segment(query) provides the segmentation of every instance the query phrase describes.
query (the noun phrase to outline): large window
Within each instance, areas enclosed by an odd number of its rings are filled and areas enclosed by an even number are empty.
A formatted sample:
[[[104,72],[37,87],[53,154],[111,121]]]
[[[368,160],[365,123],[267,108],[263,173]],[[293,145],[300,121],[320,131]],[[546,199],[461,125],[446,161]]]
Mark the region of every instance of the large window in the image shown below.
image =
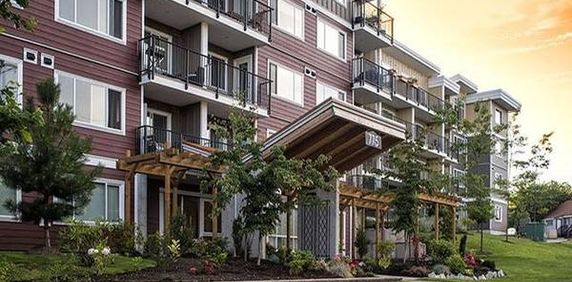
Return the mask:
[[[277,248],[286,246],[287,229],[287,225],[286,214],[284,213],[280,215],[280,219],[279,224],[276,225],[276,229],[274,234],[268,235],[268,243]],[[290,226],[291,234],[291,247],[294,249],[298,249],[298,245],[297,214],[297,209],[293,209],[291,216]]]
[[[0,56],[0,89],[3,89],[8,86],[16,87],[18,93],[16,94],[21,94],[22,76],[22,62],[21,60],[1,55]],[[21,102],[21,95],[17,96],[19,97]]]
[[[342,32],[328,24],[318,19],[317,30],[317,44],[318,48],[322,49],[335,56],[341,59],[345,59],[345,47],[346,35]]]
[[[302,76],[301,74],[288,69],[284,68],[273,63],[269,63],[269,75],[272,82],[272,87],[271,92],[279,97],[292,101],[299,104],[303,104],[303,87]]]
[[[123,133],[124,127],[124,110],[125,90],[84,78],[66,73],[57,71],[56,77],[61,89],[60,102],[65,103],[73,107],[77,125],[85,125]]]
[[[91,199],[82,212],[78,213],[75,218],[86,221],[94,221],[98,220],[111,221],[120,221],[123,217],[122,210],[123,188],[121,183],[114,181],[98,181],[95,183],[96,187],[93,191]]]
[[[280,29],[285,31],[295,36],[303,39],[304,35],[304,12],[303,8],[295,5],[285,0],[271,0],[271,6],[274,10],[272,16],[273,24],[277,25]]]
[[[320,104],[323,101],[331,97],[338,99],[342,101],[345,101],[345,92],[319,82],[317,82],[316,91],[316,104]]]
[[[56,19],[75,24],[83,28],[96,33],[118,39],[124,41],[125,10],[126,0],[56,0]]]
[[[13,219],[14,215],[3,205],[8,201],[18,202],[20,199],[19,191],[10,188],[6,185],[4,184],[2,180],[0,180],[0,219]]]

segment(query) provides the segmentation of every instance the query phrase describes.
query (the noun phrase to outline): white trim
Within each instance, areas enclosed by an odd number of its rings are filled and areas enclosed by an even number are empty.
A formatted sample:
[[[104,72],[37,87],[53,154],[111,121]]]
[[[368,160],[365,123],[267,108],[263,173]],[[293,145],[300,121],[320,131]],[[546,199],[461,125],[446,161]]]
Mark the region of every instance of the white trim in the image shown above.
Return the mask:
[[[267,128],[266,131],[266,136],[267,140],[269,138],[277,132],[278,131],[273,129]]]
[[[498,100],[504,102],[499,106],[505,107],[505,110],[512,111],[520,111],[522,105],[514,98],[507,92],[502,89],[496,89],[494,90],[490,90],[473,94],[467,95],[466,100],[466,104],[475,103],[481,101]]]
[[[347,40],[348,34],[344,31],[325,21],[319,17],[317,18],[316,27],[316,49],[325,53],[330,56],[334,57],[343,62],[347,62]],[[336,30],[344,36],[343,52],[343,58],[339,57],[338,54],[334,54],[332,53],[328,50],[319,46],[317,37],[318,33],[318,27],[320,22],[325,26],[327,26],[335,30]],[[325,42],[325,37],[324,39],[324,44],[328,46],[328,42]],[[325,34],[325,29],[324,31],[324,36]]]
[[[437,77],[433,77],[429,79],[428,84],[428,88],[432,88],[440,86],[447,88],[456,94],[459,94],[461,87],[460,85],[456,83],[452,80],[443,75],[438,75]]]
[[[27,48],[23,48],[23,61],[28,63],[37,64],[38,58],[38,51]],[[34,54],[35,58],[36,59],[32,60],[27,59],[27,53],[29,53]]]
[[[105,168],[114,169],[116,169],[116,164],[118,160],[119,159],[100,156],[89,154],[85,154],[86,159],[84,163],[87,165],[92,166],[101,166]]]
[[[250,54],[234,59],[233,62],[233,66],[236,67],[236,70],[239,71],[239,65],[245,63],[247,64],[247,71],[251,73],[255,73],[253,70],[253,65],[252,54]],[[246,89],[247,93],[246,94],[247,96],[251,95],[253,90],[256,91],[255,86],[251,84],[254,82],[250,79],[247,79],[246,84],[247,82]],[[233,89],[240,89],[240,75],[233,75]],[[257,97],[252,97],[256,100]]]
[[[224,62],[225,66],[225,68],[227,68],[229,64],[228,65],[229,58],[211,51],[208,52],[209,57],[211,57],[218,61],[220,61]],[[228,75],[228,70],[227,70],[223,68],[224,74],[224,88],[221,89],[224,91],[228,91],[229,86]],[[211,72],[206,74],[208,79],[207,82],[207,86],[214,87],[219,87],[220,89],[220,85],[213,85],[212,77],[212,73],[213,69],[211,65],[210,71]],[[212,66],[212,59],[210,59],[210,63]]]
[[[291,16],[294,18],[294,31],[292,32],[289,31],[279,25],[279,16],[278,16],[280,12],[278,8],[279,7],[275,7],[276,13],[276,25],[275,23],[271,23],[273,28],[296,39],[303,41],[305,41],[305,9],[288,0],[277,0],[277,4],[281,2],[285,3],[292,6],[293,8],[301,11],[301,23],[302,27],[301,28],[302,34],[300,35],[295,34],[296,27],[295,25],[296,23],[295,14]],[[268,5],[270,8],[271,4],[271,0],[268,1]]]
[[[126,45],[127,41],[127,0],[122,0],[122,34],[122,38],[120,39],[113,36],[80,24],[63,18],[60,18],[59,14],[59,10],[60,0],[55,0],[54,19],[56,22],[75,28],[94,35],[110,40],[110,41],[124,45]],[[74,16],[76,16],[77,11],[74,11]],[[98,24],[100,19],[98,16]],[[77,10],[77,4],[75,9]]]
[[[73,125],[90,129],[111,133],[125,136],[126,126],[126,89],[122,88],[112,85],[88,78],[66,72],[59,70],[54,70],[54,81],[58,84],[59,75],[63,74],[74,79],[74,103],[73,107],[75,110],[76,97],[75,88],[75,80],[81,80],[85,82],[93,84],[110,89],[117,91],[121,93],[121,129],[117,129],[100,126],[85,122],[74,120]],[[106,114],[106,120],[107,118],[107,112]],[[107,100],[107,94],[106,97]]]
[[[287,66],[285,66],[276,62],[269,58],[268,57],[267,64],[267,73],[269,81],[271,78],[270,68],[270,64],[274,64],[277,68],[281,68],[292,72],[296,74],[300,75],[301,81],[301,101],[299,102],[293,100],[289,98],[281,96],[277,93],[272,93],[272,87],[270,90],[270,95],[274,94],[274,98],[300,107],[304,107],[304,101],[305,95],[304,88],[305,90],[304,83],[304,78],[305,76],[303,72],[299,72]],[[272,83],[277,86],[276,87],[278,93],[278,86],[277,81],[273,81]],[[277,79],[278,81],[278,76]]]
[[[19,59],[12,57],[0,54],[0,60],[4,61],[10,64],[13,64],[17,66],[18,88],[17,87],[18,93],[16,93],[16,98],[17,102],[18,102],[22,108],[23,103],[23,61]]]
[[[318,85],[321,85],[322,87],[329,88],[338,92],[338,94],[343,93],[344,99],[340,101],[342,101],[346,102],[347,100],[347,92],[340,89],[336,87],[331,86],[330,84],[324,83],[324,82],[320,80],[316,80],[316,90],[315,95],[316,101],[316,105],[319,104],[318,101]],[[326,99],[330,97],[325,97],[321,102],[325,101]],[[337,97],[332,97],[339,100],[341,100]]]
[[[306,5],[310,5],[311,7],[316,9],[319,13],[326,15],[329,18],[335,21],[339,24],[344,26],[345,27],[350,30],[352,29],[351,22],[333,13],[320,5],[317,4],[311,0],[303,0],[303,1]],[[352,17],[353,19],[353,14]]]
[[[105,222],[109,222],[113,223],[115,221],[108,221],[108,204],[107,199],[108,199],[107,195],[108,191],[107,186],[109,185],[118,186],[119,188],[119,218],[122,222],[125,218],[125,185],[124,181],[114,179],[104,178],[97,178],[92,182],[96,183],[105,184]],[[95,221],[91,220],[82,220],[82,222],[89,224],[95,224]],[[54,222],[54,224],[63,224],[60,222]],[[74,213],[73,217],[75,220],[76,216]]]
[[[474,93],[478,91],[478,85],[467,78],[461,74],[457,74],[453,76],[450,79],[460,85],[464,85],[465,87],[469,88],[469,94],[472,93]]]
[[[4,215],[0,214],[0,222],[21,222],[21,221],[18,216],[19,215]],[[22,201],[22,193],[21,189],[16,189],[16,202],[19,203]],[[4,204],[3,201],[0,204],[2,205]],[[2,184],[6,186],[8,185],[4,184]],[[12,189],[8,187],[6,187],[9,189]]]
[[[399,52],[417,62],[424,66],[433,73],[435,74],[439,74],[441,70],[440,69],[437,65],[425,58],[421,55],[404,44],[394,39],[393,44],[393,46],[389,47]]]
[[[152,28],[147,26],[146,26],[143,32],[143,33],[148,32],[153,35],[166,38],[168,43],[172,43],[167,46],[167,50],[165,50],[166,56],[164,59],[167,61],[167,70],[163,70],[168,73],[172,73],[173,57],[172,44],[173,39],[172,35],[163,32]],[[148,64],[147,60],[147,56],[144,56],[144,62],[146,66]],[[149,47],[147,45],[145,42],[144,47],[145,49]],[[155,44],[155,48],[160,48],[160,46],[156,45]]]
[[[50,69],[54,69],[55,65],[55,57],[52,55],[44,53],[41,53],[40,65],[43,67],[49,68]],[[44,63],[44,59],[51,59],[52,62],[51,65],[46,64]]]

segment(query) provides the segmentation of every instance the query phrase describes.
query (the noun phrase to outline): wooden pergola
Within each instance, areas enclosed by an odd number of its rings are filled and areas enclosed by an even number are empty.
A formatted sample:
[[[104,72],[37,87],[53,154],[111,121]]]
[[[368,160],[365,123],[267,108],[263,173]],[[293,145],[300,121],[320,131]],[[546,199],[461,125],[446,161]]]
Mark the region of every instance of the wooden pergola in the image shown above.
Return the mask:
[[[202,154],[196,152],[182,151],[175,148],[171,148],[163,151],[146,153],[139,155],[132,155],[131,151],[127,151],[125,156],[117,161],[117,169],[126,172],[125,179],[125,222],[132,222],[133,183],[134,175],[139,173],[149,175],[161,177],[164,179],[164,229],[166,233],[169,231],[171,218],[171,214],[177,211],[177,204],[178,186],[185,174],[189,170],[201,170],[210,167],[208,157]],[[217,219],[213,218],[213,234],[217,234]],[[194,144],[190,146],[195,149],[204,149],[200,146]],[[211,153],[213,148],[204,148],[205,153]],[[213,170],[209,172],[220,173],[222,171]],[[175,201],[170,201],[172,197]]]
[[[381,228],[384,224],[384,215],[394,197],[393,193],[378,193],[360,188],[348,183],[341,183],[338,187],[340,202],[340,206],[352,207],[353,222],[357,222],[357,209],[362,207],[362,215],[364,215],[366,209],[376,210],[375,242],[376,246],[381,241],[385,239]],[[446,206],[451,208],[453,213],[452,239],[455,240],[456,234],[456,222],[455,218],[456,212],[456,208],[460,205],[459,198],[441,193],[419,193],[418,198],[423,202],[435,205],[435,220],[434,224],[435,232],[435,238],[440,238],[439,221],[439,210],[441,205]],[[352,237],[355,238],[356,226],[352,226]],[[343,222],[342,217],[339,221]]]

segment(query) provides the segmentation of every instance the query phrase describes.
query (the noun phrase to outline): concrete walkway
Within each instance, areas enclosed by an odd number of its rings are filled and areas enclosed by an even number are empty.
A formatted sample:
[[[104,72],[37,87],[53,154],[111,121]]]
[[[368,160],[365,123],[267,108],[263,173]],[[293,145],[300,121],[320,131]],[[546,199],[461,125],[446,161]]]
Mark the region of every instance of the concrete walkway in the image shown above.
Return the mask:
[[[276,281],[285,282],[325,282],[334,281],[332,282],[341,281],[345,282],[348,281],[364,281],[377,282],[375,281],[384,282],[395,282],[404,280],[411,281],[417,281],[415,280],[409,280],[413,278],[398,277],[396,276],[378,275],[374,276],[376,277],[368,277],[346,278],[328,278],[306,279],[299,279],[277,280],[251,280],[239,281],[242,282],[272,282]]]

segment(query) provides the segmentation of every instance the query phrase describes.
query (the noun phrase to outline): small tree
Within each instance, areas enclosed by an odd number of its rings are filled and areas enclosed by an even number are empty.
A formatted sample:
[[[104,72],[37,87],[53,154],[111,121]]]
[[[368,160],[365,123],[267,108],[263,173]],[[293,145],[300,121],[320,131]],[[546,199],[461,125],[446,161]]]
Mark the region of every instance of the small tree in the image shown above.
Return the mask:
[[[48,252],[51,250],[50,229],[52,223],[73,215],[77,211],[81,211],[90,199],[92,190],[95,188],[94,179],[101,169],[88,169],[84,166],[85,156],[90,150],[90,141],[81,138],[73,129],[72,125],[74,118],[71,107],[58,103],[60,92],[59,86],[55,85],[52,78],[37,84],[39,104],[45,122],[41,124],[29,123],[28,128],[33,144],[19,138],[14,140],[14,151],[10,154],[0,158],[0,176],[11,189],[19,189],[24,193],[34,193],[38,196],[33,201],[11,202],[7,203],[7,207],[20,217],[24,221],[30,221],[37,224],[42,223],[45,233],[45,246]],[[33,111],[33,102],[29,101],[27,111]]]
[[[14,5],[14,2],[19,8],[24,9],[28,7],[30,0],[0,0],[0,17],[5,20],[13,24],[16,29],[23,28],[29,31],[33,31],[37,24],[37,18],[33,17],[26,18],[20,15],[20,14]],[[4,28],[0,26],[0,33],[4,33]]]

